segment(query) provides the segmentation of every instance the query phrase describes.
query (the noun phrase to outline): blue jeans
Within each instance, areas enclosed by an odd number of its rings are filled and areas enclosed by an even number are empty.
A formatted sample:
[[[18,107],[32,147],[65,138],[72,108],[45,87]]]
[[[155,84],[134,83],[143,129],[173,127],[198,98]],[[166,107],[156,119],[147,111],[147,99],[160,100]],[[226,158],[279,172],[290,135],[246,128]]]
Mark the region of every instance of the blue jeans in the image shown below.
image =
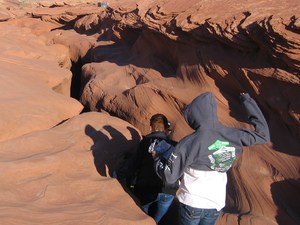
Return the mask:
[[[174,196],[169,194],[159,193],[156,199],[155,200],[144,205],[142,205],[143,210],[150,216],[153,217],[157,224],[167,212],[172,203]]]
[[[179,224],[182,225],[214,225],[220,213],[221,212],[214,209],[208,209],[196,208],[186,205],[182,203],[179,203]]]

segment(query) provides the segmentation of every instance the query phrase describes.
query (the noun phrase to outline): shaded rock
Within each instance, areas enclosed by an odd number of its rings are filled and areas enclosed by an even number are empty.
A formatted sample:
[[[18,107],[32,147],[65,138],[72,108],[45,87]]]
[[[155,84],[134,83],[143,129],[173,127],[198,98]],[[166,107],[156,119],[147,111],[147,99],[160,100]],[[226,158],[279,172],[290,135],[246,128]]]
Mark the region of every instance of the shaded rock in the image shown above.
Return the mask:
[[[287,220],[290,225],[299,223],[298,211],[295,207],[299,199],[299,187],[300,105],[297,97],[300,93],[299,80],[299,3],[289,0],[282,4],[267,1],[241,2],[236,0],[194,1],[187,2],[159,1],[110,1],[107,8],[100,7],[94,2],[75,4],[53,4],[26,8],[26,12],[14,5],[2,13],[1,29],[3,33],[1,51],[3,73],[1,82],[2,98],[1,115],[9,125],[4,123],[0,146],[2,158],[13,164],[3,162],[2,167],[10,179],[3,184],[1,202],[4,206],[6,215],[21,215],[15,219],[31,224],[43,219],[60,224],[74,211],[76,216],[72,222],[81,220],[75,201],[91,215],[91,224],[97,224],[101,221],[124,224],[151,223],[150,219],[144,215],[120,189],[106,196],[110,187],[115,187],[117,183],[104,176],[111,176],[120,168],[127,151],[138,143],[138,138],[128,138],[130,131],[123,128],[128,125],[134,134],[135,127],[142,134],[148,133],[150,115],[158,112],[166,114],[174,127],[173,138],[179,140],[192,131],[184,121],[181,113],[194,97],[207,90],[212,91],[216,96],[220,122],[232,127],[251,127],[244,116],[238,98],[239,92],[248,92],[256,99],[268,122],[271,133],[271,144],[246,148],[228,174],[227,203],[217,224],[280,224]],[[97,177],[94,169],[91,175],[85,175],[92,169],[90,163],[83,174],[66,176],[62,175],[75,165],[79,168],[84,165],[71,160],[61,164],[70,151],[90,162],[91,156],[73,149],[92,149],[96,156],[93,160],[98,173],[105,177]],[[79,96],[77,101],[68,97],[67,89],[70,85],[71,73],[66,71],[75,63],[82,65]],[[127,121],[132,125],[122,122],[120,126],[115,124],[113,117],[99,113],[78,115],[83,106],[88,110],[107,113]],[[49,134],[59,130],[64,141],[58,140],[59,146],[53,146]],[[40,178],[30,177],[33,159],[37,159],[35,169],[45,182],[34,183]],[[44,152],[38,152],[41,143],[48,143],[46,152],[59,151],[53,159]],[[34,146],[34,150],[23,148],[15,154],[12,146],[21,145],[21,141]],[[74,183],[84,198],[78,197],[69,192],[69,188]],[[26,210],[13,209],[6,206],[22,202]],[[100,115],[106,122],[95,119],[96,125],[89,120],[90,115]],[[95,180],[100,179],[105,188],[97,193]],[[58,213],[57,205],[71,203],[63,213]],[[116,198],[132,204],[131,211],[119,202]],[[51,129],[54,125],[75,116],[71,121]],[[71,143],[65,131],[74,135],[77,140]],[[37,213],[37,218],[28,217],[23,211]],[[24,203],[36,200],[34,210]],[[57,219],[47,217],[47,212],[56,212]],[[26,121],[38,114],[35,125]],[[89,186],[95,198],[86,190],[81,192],[81,188]],[[169,221],[164,224],[175,224],[176,219],[174,215]],[[121,149],[125,151],[111,154],[111,149]],[[48,171],[52,171],[50,176],[40,161],[46,163]],[[51,206],[41,203],[40,198],[45,199]],[[87,186],[82,184],[82,179],[87,176]],[[22,169],[21,179],[15,174]],[[70,176],[78,178],[69,183]],[[26,105],[26,111],[20,110],[22,105]],[[119,208],[127,213],[120,215]],[[98,203],[102,211],[99,217]],[[86,134],[82,135],[84,123]],[[32,68],[38,69],[39,73],[35,73]],[[46,183],[52,184],[45,190]],[[52,101],[45,105],[45,99]],[[85,140],[87,136],[91,137],[90,141]],[[289,194],[285,194],[283,190],[288,190]],[[9,192],[13,188],[17,192]],[[111,211],[116,206],[121,207]],[[17,131],[12,132],[10,127]]]
[[[93,113],[86,113],[76,117],[63,124],[51,129],[31,133],[15,139],[1,142],[0,149],[0,164],[2,181],[0,187],[0,215],[2,224],[40,224],[42,220],[44,224],[154,224],[153,220],[148,217],[137,207],[135,202],[125,193],[117,179],[109,178],[109,174],[124,160],[124,153],[133,154],[135,145],[139,142],[140,138],[139,132],[129,124],[119,119],[100,113]],[[100,177],[96,169],[101,173],[108,173]]]

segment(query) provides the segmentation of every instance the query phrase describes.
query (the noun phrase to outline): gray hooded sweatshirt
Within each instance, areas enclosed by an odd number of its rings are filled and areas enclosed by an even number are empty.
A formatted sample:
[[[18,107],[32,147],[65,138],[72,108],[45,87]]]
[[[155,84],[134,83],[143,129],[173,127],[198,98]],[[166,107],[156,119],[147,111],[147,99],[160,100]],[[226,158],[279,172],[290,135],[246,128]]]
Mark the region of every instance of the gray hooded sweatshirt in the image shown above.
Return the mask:
[[[184,113],[185,118],[190,127],[196,131],[181,140],[174,149],[172,154],[165,165],[159,159],[156,165],[156,170],[167,182],[172,183],[181,178],[181,184],[178,194],[179,201],[190,206],[200,208],[212,208],[221,209],[225,204],[227,176],[225,172],[230,168],[233,162],[240,153],[243,146],[249,146],[257,144],[266,144],[271,140],[267,123],[261,111],[254,100],[247,94],[241,95],[242,104],[244,105],[249,122],[255,127],[255,130],[236,128],[230,128],[223,125],[218,121],[216,101],[212,93],[206,92],[197,97],[189,104]]]

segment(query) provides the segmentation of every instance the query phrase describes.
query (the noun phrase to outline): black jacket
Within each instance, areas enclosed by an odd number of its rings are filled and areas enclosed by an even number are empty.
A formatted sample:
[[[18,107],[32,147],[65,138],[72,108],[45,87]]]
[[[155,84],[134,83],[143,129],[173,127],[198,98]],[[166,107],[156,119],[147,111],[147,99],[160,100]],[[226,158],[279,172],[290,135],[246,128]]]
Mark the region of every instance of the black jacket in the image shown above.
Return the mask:
[[[154,200],[157,197],[158,193],[166,193],[174,195],[178,187],[178,181],[173,182],[175,183],[170,184],[162,181],[158,176],[153,165],[154,163],[152,156],[148,151],[150,145],[156,138],[160,141],[163,140],[167,141],[171,145],[175,146],[177,142],[170,139],[168,137],[164,132],[153,132],[143,137],[140,143],[136,159],[136,167],[135,165],[136,171],[134,189],[134,193],[140,200],[142,205]]]

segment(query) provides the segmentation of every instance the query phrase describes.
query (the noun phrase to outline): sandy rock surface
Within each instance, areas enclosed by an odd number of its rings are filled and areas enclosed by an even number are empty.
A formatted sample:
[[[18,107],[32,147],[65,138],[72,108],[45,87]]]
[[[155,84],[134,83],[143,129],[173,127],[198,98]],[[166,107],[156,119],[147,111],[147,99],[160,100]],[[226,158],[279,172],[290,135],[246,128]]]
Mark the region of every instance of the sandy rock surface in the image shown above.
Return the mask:
[[[0,168],[2,181],[0,187],[0,222],[6,224],[72,224],[154,224],[153,220],[144,214],[133,199],[112,176],[135,151],[141,136],[149,131],[148,121],[152,114],[159,112],[166,114],[172,124],[174,140],[179,140],[192,131],[185,122],[181,111],[201,92],[210,91],[217,97],[219,119],[223,124],[233,127],[251,127],[244,116],[238,98],[239,92],[248,92],[258,103],[267,119],[271,134],[271,144],[246,148],[228,174],[227,203],[217,224],[244,225],[286,224],[291,225],[299,224],[300,120],[300,103],[298,98],[300,91],[300,37],[299,6],[298,1],[287,0],[283,3],[259,0],[254,2],[233,0],[195,1],[109,1],[109,7],[99,7],[99,1],[80,0],[76,1],[9,1],[2,0],[0,6],[0,99]],[[163,220],[161,224],[176,224],[176,210]]]
[[[121,163],[125,153],[129,154],[132,150],[132,146],[136,145],[140,139],[140,135],[130,124],[102,113],[93,112],[74,117],[67,122],[54,128],[30,133],[15,139],[1,142],[0,148],[1,162],[0,160],[1,178],[0,210],[1,224],[128,224],[153,224],[150,218],[141,212],[134,201],[129,197],[116,179],[109,178]]]

